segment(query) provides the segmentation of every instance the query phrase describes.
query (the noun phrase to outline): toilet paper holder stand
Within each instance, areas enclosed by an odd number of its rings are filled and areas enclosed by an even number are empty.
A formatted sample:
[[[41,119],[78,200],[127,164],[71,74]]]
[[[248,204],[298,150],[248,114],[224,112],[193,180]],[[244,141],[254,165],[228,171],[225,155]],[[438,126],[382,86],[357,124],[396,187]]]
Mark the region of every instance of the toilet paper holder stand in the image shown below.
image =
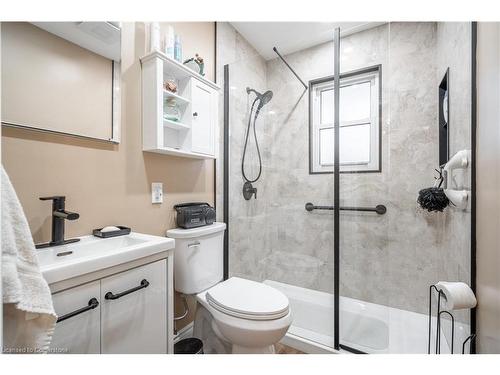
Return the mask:
[[[444,292],[435,285],[434,284],[429,287],[429,302],[428,325],[428,354],[431,354],[432,313],[432,301],[433,289],[437,294],[437,301],[436,324],[436,333],[435,354],[440,354],[441,350],[440,343],[441,345],[441,337],[440,333],[441,327],[441,319],[442,315],[448,315],[451,320],[451,342],[450,353],[453,354],[454,350],[455,319],[453,314],[447,310],[441,310],[441,298],[444,297]],[[465,350],[466,344],[470,341],[474,340],[476,335],[473,333],[468,336],[462,343],[462,354],[465,354]]]

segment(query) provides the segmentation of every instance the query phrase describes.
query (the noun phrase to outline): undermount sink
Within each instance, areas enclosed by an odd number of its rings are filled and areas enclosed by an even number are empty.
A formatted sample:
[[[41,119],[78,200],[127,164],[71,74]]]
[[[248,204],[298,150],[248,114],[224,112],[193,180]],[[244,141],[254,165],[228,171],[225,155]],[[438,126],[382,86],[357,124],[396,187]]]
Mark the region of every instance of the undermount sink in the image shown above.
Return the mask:
[[[132,232],[128,235],[104,239],[93,236],[81,236],[79,242],[37,250],[39,265],[44,278],[50,284],[124,263],[173,249],[175,245],[175,240],[168,238]]]

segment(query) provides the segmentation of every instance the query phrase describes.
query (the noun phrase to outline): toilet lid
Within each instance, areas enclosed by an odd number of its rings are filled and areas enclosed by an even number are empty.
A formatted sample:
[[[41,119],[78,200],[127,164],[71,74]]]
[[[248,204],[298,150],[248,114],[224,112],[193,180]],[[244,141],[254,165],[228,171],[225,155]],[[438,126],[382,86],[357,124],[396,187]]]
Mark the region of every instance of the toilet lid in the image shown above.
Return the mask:
[[[236,277],[233,277],[223,282],[218,284],[207,291],[206,298],[209,304],[214,308],[223,313],[233,316],[245,319],[258,320],[271,320],[278,319],[288,314],[289,310],[289,302],[287,297],[281,292],[276,289],[265,284]]]

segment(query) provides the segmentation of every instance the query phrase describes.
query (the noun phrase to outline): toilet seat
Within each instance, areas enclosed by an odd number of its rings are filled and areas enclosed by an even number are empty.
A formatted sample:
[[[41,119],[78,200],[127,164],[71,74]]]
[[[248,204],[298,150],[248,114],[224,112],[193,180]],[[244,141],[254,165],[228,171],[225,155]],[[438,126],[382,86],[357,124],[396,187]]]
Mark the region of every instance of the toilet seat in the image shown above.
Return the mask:
[[[289,305],[288,298],[281,292],[265,284],[260,283],[236,277],[233,277],[221,283],[220,283],[206,291],[206,300],[211,307],[224,314],[237,318],[262,321],[279,319],[285,317],[289,312]]]

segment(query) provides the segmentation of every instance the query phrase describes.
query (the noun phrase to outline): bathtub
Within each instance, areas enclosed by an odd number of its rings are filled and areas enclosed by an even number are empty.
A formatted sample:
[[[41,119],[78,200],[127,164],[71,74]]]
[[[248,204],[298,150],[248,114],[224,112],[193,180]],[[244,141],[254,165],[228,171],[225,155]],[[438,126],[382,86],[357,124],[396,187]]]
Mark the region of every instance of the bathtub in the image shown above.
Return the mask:
[[[367,353],[427,353],[428,337],[428,315],[394,308],[340,296],[340,343],[354,349]],[[293,316],[293,322],[286,335],[281,342],[286,345],[307,353],[334,353],[333,300],[333,295],[328,293],[316,291],[266,279],[264,283],[276,288],[288,296]],[[456,328],[454,353],[461,352],[461,344],[467,335],[468,326],[459,323]],[[444,331],[450,327],[443,323],[443,329],[441,333],[441,353],[449,353],[450,349]]]

